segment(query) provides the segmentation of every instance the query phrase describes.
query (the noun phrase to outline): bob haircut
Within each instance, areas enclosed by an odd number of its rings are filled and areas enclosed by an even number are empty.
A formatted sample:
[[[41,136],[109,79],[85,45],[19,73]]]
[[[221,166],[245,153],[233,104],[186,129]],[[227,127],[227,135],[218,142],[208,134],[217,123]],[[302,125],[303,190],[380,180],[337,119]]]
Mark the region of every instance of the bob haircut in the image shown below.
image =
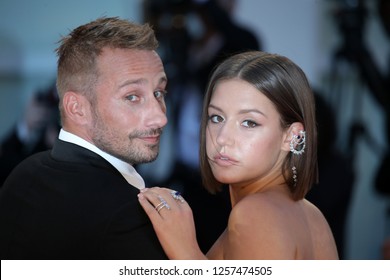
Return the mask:
[[[294,200],[303,199],[313,184],[317,183],[318,177],[317,150],[317,134],[314,96],[306,76],[300,67],[284,56],[258,51],[250,51],[231,56],[218,65],[214,70],[210,78],[205,95],[201,122],[200,143],[200,167],[202,174],[202,180],[205,187],[209,192],[214,193],[221,190],[223,184],[215,179],[208,160],[206,150],[206,133],[208,122],[208,107],[214,91],[219,82],[237,78],[247,82],[253,86],[273,103],[280,116],[280,122],[282,129],[288,129],[291,124],[295,122],[302,123],[306,132],[306,148],[304,154],[296,155],[290,152],[286,157],[282,166],[282,173],[291,192]],[[293,181],[292,166],[296,167],[297,183]]]

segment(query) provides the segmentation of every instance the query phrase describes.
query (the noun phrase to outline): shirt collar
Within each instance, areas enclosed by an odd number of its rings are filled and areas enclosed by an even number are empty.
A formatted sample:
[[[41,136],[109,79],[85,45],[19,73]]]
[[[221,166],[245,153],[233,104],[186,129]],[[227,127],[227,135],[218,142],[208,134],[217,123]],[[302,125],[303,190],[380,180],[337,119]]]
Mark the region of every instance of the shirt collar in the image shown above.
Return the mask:
[[[61,129],[59,135],[59,139],[63,141],[72,143],[83,147],[99,155],[105,159],[118,170],[127,181],[131,185],[139,189],[145,188],[145,184],[143,178],[139,174],[134,168],[133,166],[105,152],[101,150],[94,145],[78,136],[74,134]]]

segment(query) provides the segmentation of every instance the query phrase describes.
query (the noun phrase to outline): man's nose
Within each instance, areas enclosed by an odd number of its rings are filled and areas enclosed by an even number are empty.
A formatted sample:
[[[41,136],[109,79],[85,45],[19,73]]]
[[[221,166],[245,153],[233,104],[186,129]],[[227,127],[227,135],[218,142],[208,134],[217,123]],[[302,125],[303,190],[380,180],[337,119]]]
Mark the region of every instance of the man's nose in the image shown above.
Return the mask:
[[[147,120],[147,126],[155,128],[159,128],[164,127],[167,123],[168,121],[166,113],[166,108],[165,103],[155,99],[153,99],[152,101],[151,99],[149,106],[148,105]]]

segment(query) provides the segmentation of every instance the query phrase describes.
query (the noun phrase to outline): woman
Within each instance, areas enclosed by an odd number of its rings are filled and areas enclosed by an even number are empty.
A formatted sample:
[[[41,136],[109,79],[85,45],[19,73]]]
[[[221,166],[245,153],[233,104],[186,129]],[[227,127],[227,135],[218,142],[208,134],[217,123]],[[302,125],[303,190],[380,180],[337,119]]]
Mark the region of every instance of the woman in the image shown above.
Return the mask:
[[[164,249],[170,259],[338,259],[338,254],[332,233],[326,220],[318,208],[304,198],[309,189],[317,180],[317,147],[314,97],[306,77],[302,70],[290,60],[282,56],[255,51],[234,55],[220,64],[211,76],[204,101],[201,129],[200,161],[204,185],[211,192],[216,192],[226,185],[229,186],[232,208],[227,227],[205,256],[201,251],[197,243],[191,209],[178,192],[163,188],[152,188],[140,193],[139,201],[153,223],[155,230]]]

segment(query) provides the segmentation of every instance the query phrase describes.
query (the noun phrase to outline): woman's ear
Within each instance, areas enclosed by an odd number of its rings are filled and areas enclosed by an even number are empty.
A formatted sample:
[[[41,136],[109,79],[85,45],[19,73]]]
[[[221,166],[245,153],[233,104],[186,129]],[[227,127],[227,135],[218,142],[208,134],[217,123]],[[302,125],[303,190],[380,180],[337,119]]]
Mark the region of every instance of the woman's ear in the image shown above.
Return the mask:
[[[294,136],[301,137],[302,131],[304,131],[304,127],[302,123],[298,122],[295,122],[290,125],[290,126],[285,132],[284,136],[284,140],[282,144],[282,150],[286,151],[290,151],[290,143],[291,143]]]
[[[66,117],[74,123],[80,125],[84,124],[89,121],[88,120],[89,114],[89,110],[90,108],[89,103],[86,98],[82,95],[71,91],[64,93],[63,102],[63,109]]]

